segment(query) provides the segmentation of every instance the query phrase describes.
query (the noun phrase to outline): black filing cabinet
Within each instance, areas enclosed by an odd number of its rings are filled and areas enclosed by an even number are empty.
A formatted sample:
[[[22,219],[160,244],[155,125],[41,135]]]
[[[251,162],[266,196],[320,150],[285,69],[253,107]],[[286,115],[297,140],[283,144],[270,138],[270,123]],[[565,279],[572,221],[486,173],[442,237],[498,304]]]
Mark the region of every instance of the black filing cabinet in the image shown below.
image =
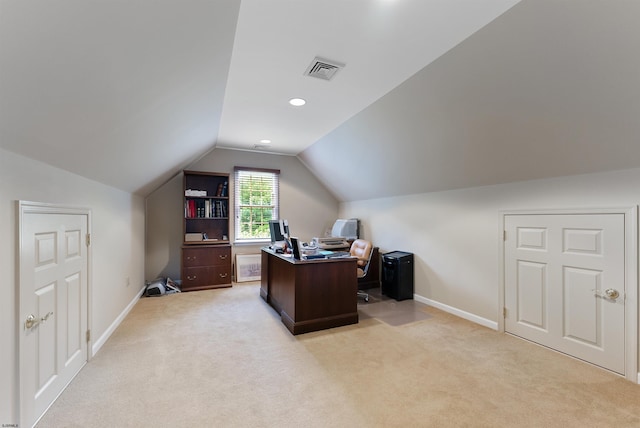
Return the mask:
[[[413,299],[414,289],[414,254],[401,251],[394,251],[382,255],[382,280],[381,282],[382,294],[386,295],[397,300]]]

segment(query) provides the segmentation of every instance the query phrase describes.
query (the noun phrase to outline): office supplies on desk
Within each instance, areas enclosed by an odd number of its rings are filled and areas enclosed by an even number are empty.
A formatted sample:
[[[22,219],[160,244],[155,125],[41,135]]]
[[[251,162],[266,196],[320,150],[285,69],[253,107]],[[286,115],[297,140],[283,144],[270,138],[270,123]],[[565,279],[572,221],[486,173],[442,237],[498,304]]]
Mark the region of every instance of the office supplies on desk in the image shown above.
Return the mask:
[[[347,257],[351,257],[351,253],[347,251],[334,251],[329,254],[326,255],[327,258],[332,258]]]
[[[271,244],[270,248],[275,251],[278,252],[283,253],[285,249],[286,245],[285,245],[284,241],[280,242],[275,242]]]
[[[316,244],[313,242],[309,243],[303,242],[301,244],[303,251],[315,251],[318,249],[317,244]]]
[[[314,259],[335,258],[347,257],[351,257],[351,253],[347,251],[338,251],[324,250],[320,250],[314,253],[305,255],[304,258],[308,260]]]
[[[326,258],[326,255],[317,253],[319,254],[308,254],[303,257],[308,260],[317,259],[322,259]]]

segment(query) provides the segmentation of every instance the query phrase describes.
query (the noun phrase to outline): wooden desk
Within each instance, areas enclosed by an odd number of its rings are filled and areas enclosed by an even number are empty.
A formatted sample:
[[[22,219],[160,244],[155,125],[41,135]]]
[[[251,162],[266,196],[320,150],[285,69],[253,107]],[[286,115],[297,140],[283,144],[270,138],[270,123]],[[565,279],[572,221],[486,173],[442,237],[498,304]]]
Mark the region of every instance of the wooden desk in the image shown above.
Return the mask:
[[[268,248],[263,248],[261,259],[261,297],[279,313],[282,321],[293,335],[351,324],[358,323],[357,300],[357,275],[355,258],[320,259],[299,261],[276,253]]]

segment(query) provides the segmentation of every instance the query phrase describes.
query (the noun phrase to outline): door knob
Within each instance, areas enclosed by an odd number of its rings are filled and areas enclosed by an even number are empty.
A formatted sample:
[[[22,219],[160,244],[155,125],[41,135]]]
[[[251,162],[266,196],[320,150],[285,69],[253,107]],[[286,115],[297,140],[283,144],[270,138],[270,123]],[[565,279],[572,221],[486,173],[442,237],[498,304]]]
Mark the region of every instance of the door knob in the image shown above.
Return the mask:
[[[605,296],[609,299],[617,299],[619,296],[620,295],[618,291],[614,289],[610,288],[604,291]]]
[[[25,327],[26,329],[30,329],[36,326],[42,322],[42,323],[46,322],[51,315],[53,315],[53,312],[48,312],[45,316],[40,318],[40,319],[36,318],[33,314],[30,314],[26,319],[25,323]]]
[[[25,327],[26,329],[30,329],[34,327],[40,323],[40,320],[36,318],[33,314],[30,314],[26,319],[25,323]]]
[[[617,299],[620,295],[619,291],[610,287],[603,292],[602,293],[597,290],[592,290],[595,294],[595,296],[611,300],[613,300]]]

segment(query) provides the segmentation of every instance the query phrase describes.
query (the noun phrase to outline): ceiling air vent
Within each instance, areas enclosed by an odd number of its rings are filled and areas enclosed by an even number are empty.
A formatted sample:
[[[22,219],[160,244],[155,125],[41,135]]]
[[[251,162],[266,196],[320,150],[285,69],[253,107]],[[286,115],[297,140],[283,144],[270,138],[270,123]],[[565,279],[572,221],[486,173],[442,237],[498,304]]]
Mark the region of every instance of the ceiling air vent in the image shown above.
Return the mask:
[[[325,80],[331,80],[339,70],[345,66],[345,64],[340,63],[333,61],[327,60],[319,57],[315,57],[305,72],[305,76],[306,75],[318,78]]]
[[[253,148],[257,150],[270,150],[271,147],[269,145],[263,144],[254,144]]]

